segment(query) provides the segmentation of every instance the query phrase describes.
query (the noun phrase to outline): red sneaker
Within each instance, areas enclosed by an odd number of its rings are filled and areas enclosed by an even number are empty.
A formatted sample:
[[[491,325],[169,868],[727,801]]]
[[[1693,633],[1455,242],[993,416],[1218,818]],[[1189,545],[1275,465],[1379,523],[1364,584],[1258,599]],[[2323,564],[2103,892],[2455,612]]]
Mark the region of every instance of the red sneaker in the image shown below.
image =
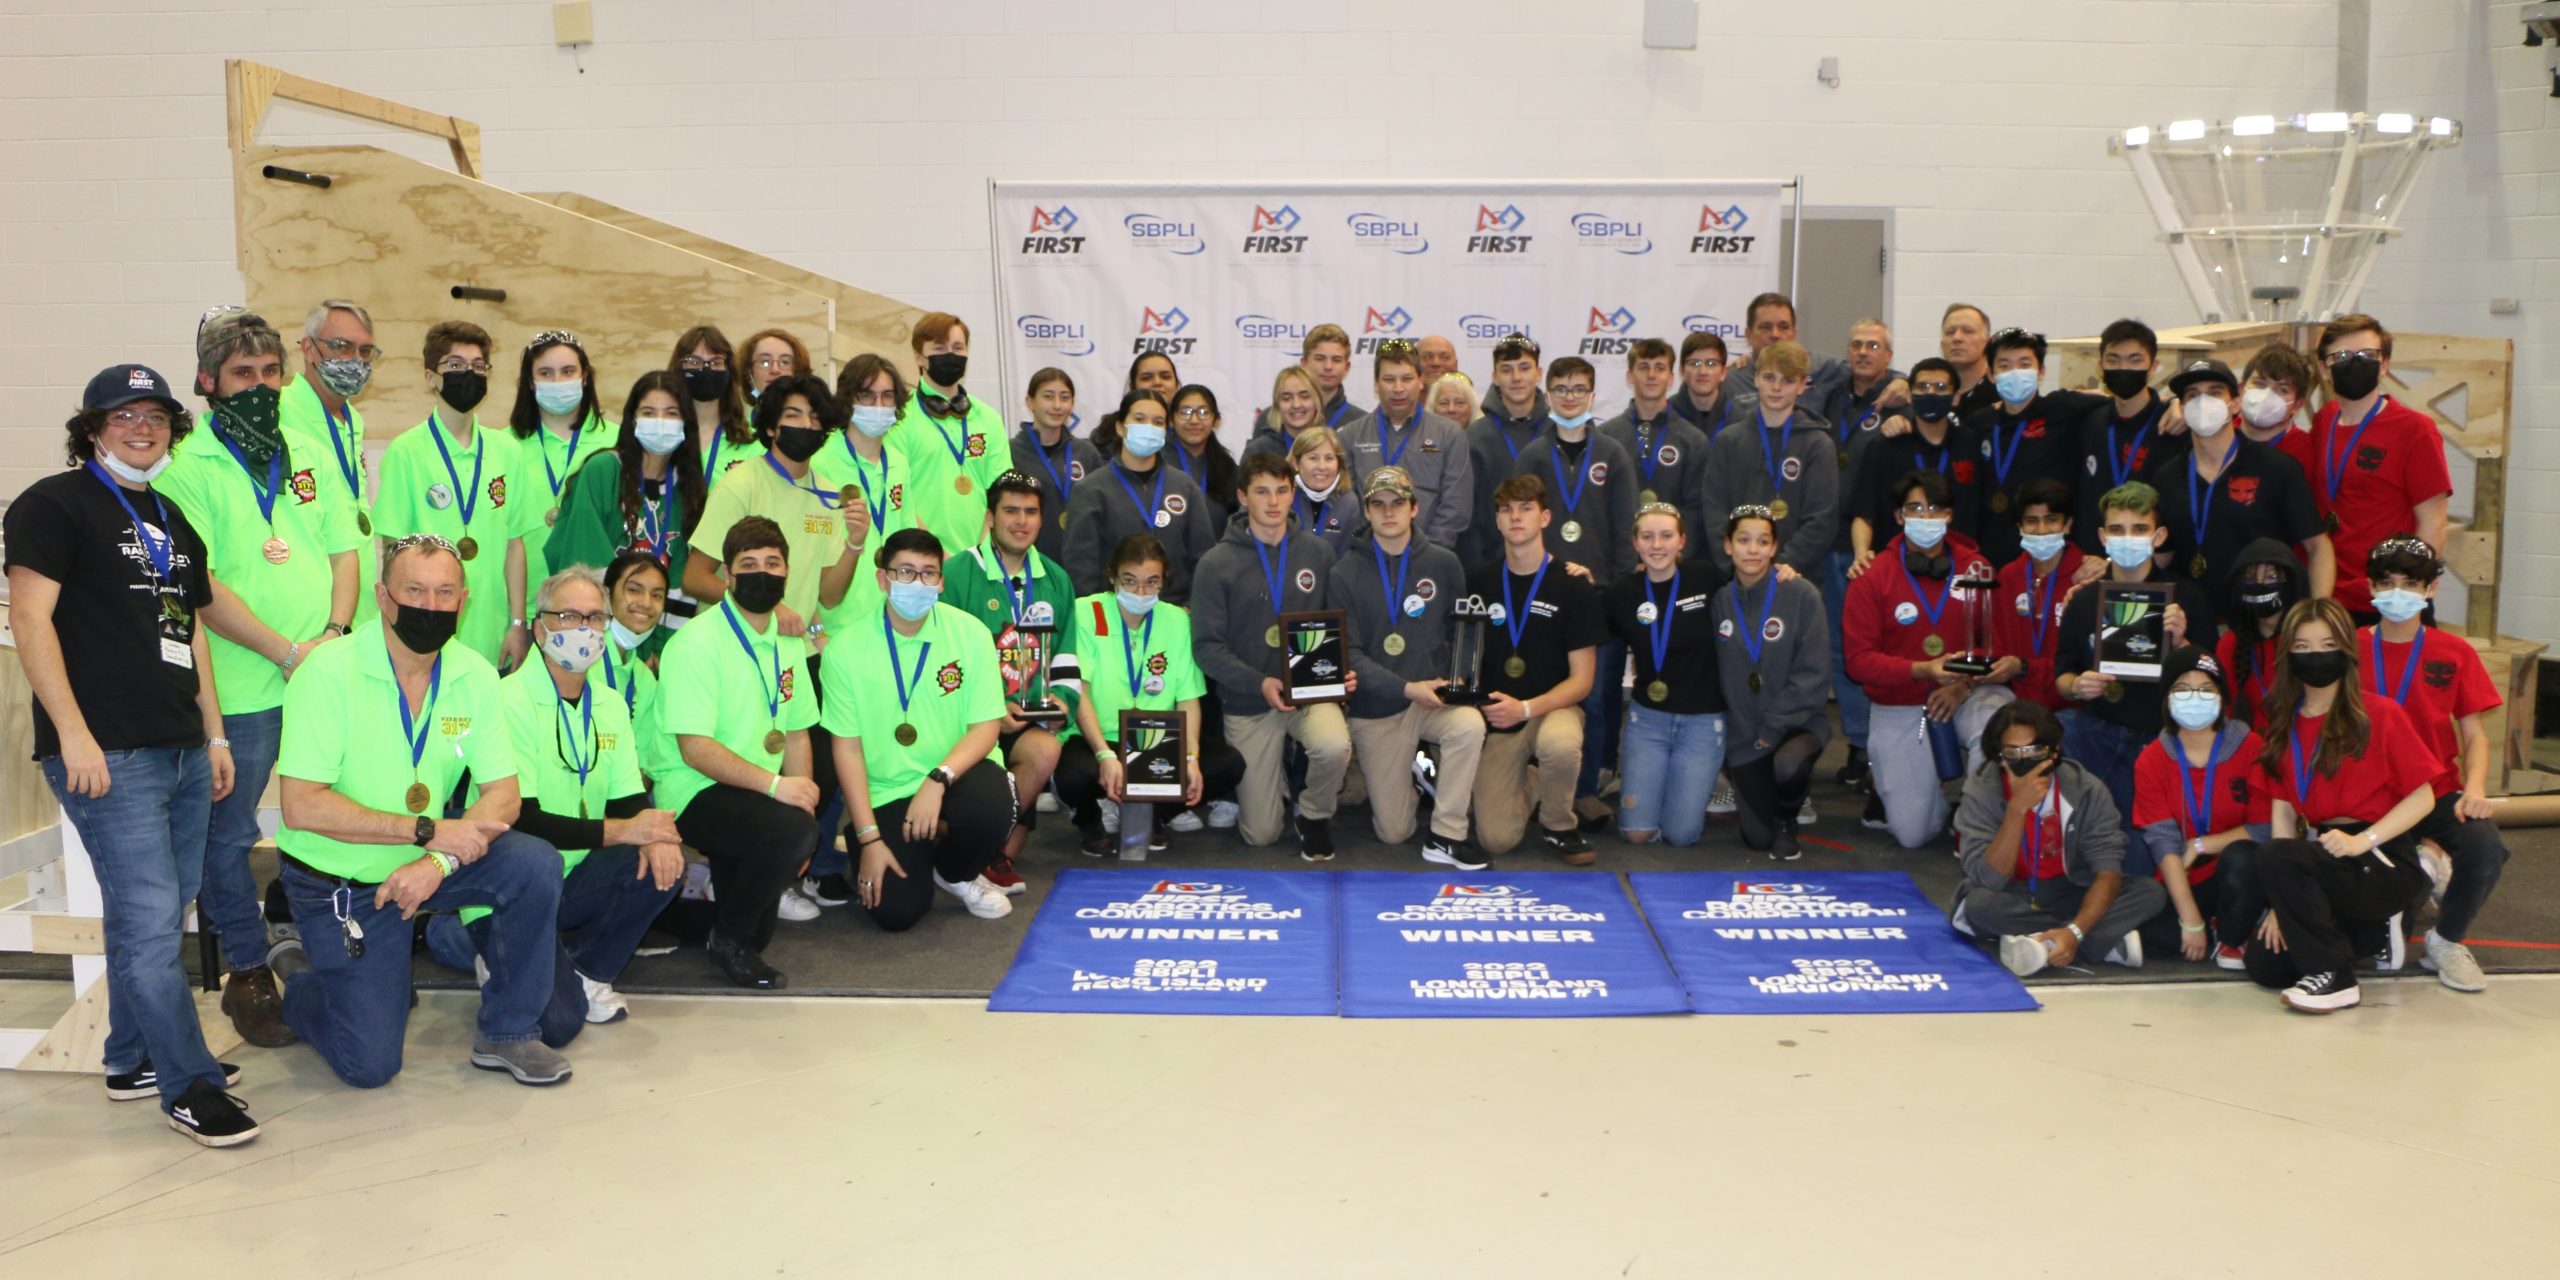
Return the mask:
[[[1010,896],[1019,895],[1026,891],[1026,881],[1015,871],[1012,858],[1000,857],[984,870],[983,877],[1005,894]]]
[[[2239,971],[2245,969],[2243,948],[2225,944],[2218,944],[2214,952],[2213,959],[2218,970]]]

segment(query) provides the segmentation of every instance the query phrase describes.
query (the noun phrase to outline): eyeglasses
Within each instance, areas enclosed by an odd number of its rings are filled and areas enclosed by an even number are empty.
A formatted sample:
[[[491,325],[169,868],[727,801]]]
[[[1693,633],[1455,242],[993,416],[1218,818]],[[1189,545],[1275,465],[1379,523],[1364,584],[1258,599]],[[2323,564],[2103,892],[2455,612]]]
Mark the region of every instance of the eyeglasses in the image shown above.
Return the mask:
[[[341,359],[353,356],[360,358],[369,364],[376,360],[381,354],[379,346],[369,343],[358,343],[349,339],[321,339],[315,344],[331,359]]]
[[[1213,411],[1206,407],[1195,405],[1178,410],[1175,416],[1181,419],[1194,421],[1205,420],[1215,416]]]
[[[683,371],[726,371],[728,367],[728,359],[719,356],[705,357],[688,356],[679,361],[679,368]]]
[[[792,356],[757,356],[750,362],[752,368],[759,370],[772,370],[789,371],[795,368],[796,361]]]
[[[110,425],[125,429],[146,428],[169,431],[173,425],[173,417],[167,412],[158,410],[125,408],[112,411],[106,415],[106,422]]]
[[[1687,360],[1682,367],[1689,371],[1699,371],[1723,367],[1723,361],[1712,357],[1699,356]]]
[[[2000,749],[2000,757],[2005,760],[2025,761],[2041,759],[2049,753],[2050,749],[2042,745],[2031,745],[2020,747],[2005,746]]]
[[[1115,580],[1114,585],[1121,590],[1140,595],[1154,595],[1161,592],[1164,580],[1160,577],[1143,579],[1125,575]]]
[[[555,630],[569,629],[580,626],[602,629],[612,617],[606,611],[583,612],[567,610],[538,610],[537,617],[550,620]]]
[[[1923,518],[1946,515],[1950,509],[1946,507],[1929,505],[1924,503],[1908,503],[1900,508],[1902,514],[1908,517]]]
[[[902,584],[920,583],[937,586],[943,582],[944,576],[942,570],[937,567],[922,568],[902,565],[884,570],[892,581]]]
[[[457,357],[450,357],[438,363],[437,372],[442,373],[468,372],[486,374],[491,371],[492,365],[484,359],[467,361]]]
[[[1573,384],[1550,385],[1549,394],[1553,397],[1587,397],[1593,394],[1592,387]]]
[[[2334,367],[2347,362],[2359,360],[2378,360],[2382,358],[2379,349],[2349,349],[2332,352],[2323,357],[2324,364]]]
[[[1848,349],[1852,352],[1879,352],[1889,349],[1888,344],[1880,340],[1865,340],[1853,339],[1848,344]]]

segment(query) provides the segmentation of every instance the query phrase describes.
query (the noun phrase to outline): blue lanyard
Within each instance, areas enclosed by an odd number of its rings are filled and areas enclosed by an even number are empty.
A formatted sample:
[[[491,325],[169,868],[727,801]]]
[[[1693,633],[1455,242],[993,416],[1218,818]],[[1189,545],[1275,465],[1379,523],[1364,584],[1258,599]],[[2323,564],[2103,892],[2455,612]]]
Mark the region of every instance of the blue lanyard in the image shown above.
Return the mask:
[[[2197,554],[2201,555],[2207,542],[2211,502],[2215,492],[2239,448],[2239,441],[2235,438],[2222,459],[2223,471],[2219,471],[2214,480],[2204,482],[2202,495],[2198,496],[2197,483],[2200,478],[2201,446],[2191,451],[2189,474],[2186,479],[2186,488],[2194,530],[2193,546]]]
[[[2326,483],[2326,499],[2333,512],[2343,486],[2346,470],[2363,435],[2390,399],[2387,395],[2377,398],[2374,405],[2357,425],[2342,452],[2334,450],[2338,422],[2334,422],[2322,445],[2322,466]]]
[[[906,674],[898,648],[897,639],[887,611],[881,613],[884,637],[892,664],[893,683],[900,699],[902,724],[909,718],[912,693],[920,681],[928,662],[931,646],[930,641],[922,644],[912,677]]]
[[[1497,415],[1493,415],[1495,437],[1503,444],[1515,465],[1520,458],[1521,444],[1514,442],[1507,420]],[[1534,442],[1539,432],[1533,425],[1529,434],[1530,442]]]
[[[337,421],[323,403],[324,424],[340,470],[355,500],[360,503],[364,500],[361,466],[362,455],[360,441],[352,456],[339,438]],[[354,415],[350,406],[347,423],[350,441],[357,438]]]
[[[567,744],[563,752],[566,760],[578,775],[582,812],[584,808],[584,788],[597,756],[592,723],[594,699],[590,696],[579,699],[582,716],[582,728],[571,731],[565,700],[554,698],[561,726],[567,733]],[[577,749],[583,734],[586,746],[583,752]]]
[[[875,531],[884,526],[891,492],[890,477],[890,453],[884,443],[880,463],[880,483],[875,489],[866,470],[866,463],[852,442],[849,430],[844,437],[844,449],[853,465],[856,480],[863,490],[865,504]]]
[[[1511,580],[1513,575],[1505,565],[1501,570],[1504,603],[1506,614],[1504,621],[1511,648],[1516,656],[1524,634],[1528,611],[1525,605],[1514,607]],[[1553,556],[1544,556],[1529,589],[1527,603],[1534,603],[1544,578],[1553,562]]]
[[[636,714],[636,678],[627,678],[616,681],[614,654],[615,645],[608,636],[603,657],[603,666],[607,688],[623,695],[627,711]],[[638,662],[636,655],[630,661]]]
[[[1349,410],[1349,405],[1346,397],[1328,416],[1327,423],[1328,427],[1338,427]]]
[[[1647,603],[1654,605],[1657,611],[1656,618],[1647,628],[1654,673],[1659,679],[1666,661],[1672,629],[1673,615],[1679,602],[1682,578],[1682,571],[1677,566],[1670,584],[1671,592],[1668,602],[1654,602],[1653,582],[1647,574],[1644,585]]]
[[[1310,532],[1322,534],[1321,518],[1328,511],[1330,499],[1316,502],[1300,487],[1293,500],[1293,505],[1298,515],[1300,526]]]
[[[1391,454],[1386,451],[1388,437],[1396,430],[1386,416],[1385,410],[1382,406],[1375,417],[1384,466],[1400,466],[1401,460],[1419,429],[1421,410],[1417,409],[1412,420],[1403,430],[1404,434]]]
[[[2130,445],[2119,445],[2117,435],[2118,423],[2110,422],[2107,427],[2108,464],[2113,484],[2119,487],[2132,478],[2133,464],[2143,449],[2154,424],[2163,410],[2156,400],[2150,411],[2146,414]]]
[[[2222,730],[2217,732],[2207,765],[2201,774],[2201,790],[2196,785],[2199,776],[2187,763],[2182,742],[2170,754],[2180,773],[2182,796],[2185,803],[2189,838],[2195,840],[2211,833],[2213,803],[2217,796],[2215,782],[2220,762],[2220,747],[2224,734]]]
[[[954,442],[949,433],[942,425],[943,419],[922,408],[922,397],[918,396],[918,405],[926,421],[934,426],[952,457],[956,468],[965,470],[966,464],[965,446],[970,438],[965,414],[960,416],[962,429],[960,442]]]
[[[665,503],[678,500],[671,484],[660,498],[654,500],[644,497],[642,501],[641,524],[642,538],[655,558],[665,561],[670,537],[664,507]]]
[[[1411,541],[1397,558],[1395,574],[1390,578],[1387,571],[1387,561],[1382,549],[1372,540],[1371,544],[1387,606],[1388,631],[1397,630],[1402,617],[1401,606],[1411,558]]]
[[[2390,693],[2391,700],[2405,708],[2415,673],[2419,667],[2427,633],[2422,624],[2419,634],[2411,643],[2409,658],[2401,674],[2396,692]],[[2370,633],[2372,660],[2370,673],[2374,692],[2378,695],[2385,693],[2383,686],[2387,672],[2384,644],[2381,628],[2377,623]]]
[[[1764,631],[1767,620],[1774,607],[1776,582],[1773,569],[1764,584],[1763,604],[1756,619],[1748,614],[1747,589],[1737,580],[1735,587],[1736,621],[1748,624],[1741,638],[1749,658],[1755,668],[1760,664],[1764,642]],[[1657,641],[1657,652],[1661,642]]]
[[[1052,480],[1062,508],[1071,494],[1073,469],[1073,439],[1062,427],[1058,453],[1065,461],[1063,466],[1053,463],[1048,449],[1040,444],[1036,434],[1030,435],[1030,442],[1041,464]],[[1036,432],[1036,427],[1025,423],[1026,432]],[[884,453],[884,477],[887,471]]]
[[[230,439],[216,431],[216,436],[250,480],[262,517],[273,531],[273,509],[280,495],[284,467],[286,462],[286,449],[281,443],[269,461],[267,478],[263,487],[259,485],[243,454]],[[475,485],[479,473],[475,469]]]
[[[2026,420],[2021,417],[2006,449],[1999,448],[1999,425],[1996,418],[1991,427],[1991,441],[1995,474],[1995,488],[2006,488],[2007,477],[2025,437]]]
[[[437,415],[430,414],[430,435],[437,448],[456,492],[456,508],[465,531],[470,528],[480,488],[485,449],[476,434],[473,450],[474,464],[473,479],[467,488],[462,485]]]
[[[756,663],[753,644],[746,631],[725,596],[721,602],[721,610],[742,649],[747,655],[765,693],[769,718],[777,722],[780,696],[781,668],[778,639],[773,652],[771,681],[767,683],[765,669]]]
[[[1111,469],[1138,511],[1142,521],[1152,526],[1155,514],[1164,511],[1165,468],[1160,464],[1155,468],[1155,481],[1152,494],[1153,500],[1152,506],[1140,499],[1136,488],[1130,479],[1125,466],[1115,462]]]
[[[1017,579],[1006,571],[1001,552],[993,550],[992,540],[980,550],[982,569],[986,567],[986,555],[993,554],[992,576],[1004,584],[1011,604],[1011,613],[1016,625],[1021,625],[1025,620],[1028,604],[1034,593],[1030,577],[1034,553],[1027,547],[1025,551],[1023,572],[1016,587]]]
[[[1268,548],[1259,537],[1249,536],[1260,560],[1272,610],[1276,618],[1283,610],[1283,598],[1288,574],[1286,536],[1285,532],[1276,566]]]
[[[2301,711],[2298,704],[2296,712],[2294,730],[2289,746],[2295,786],[2294,801],[2296,810],[2307,824],[2315,821],[2309,813],[2308,802],[2313,773],[2310,760],[2306,759],[2302,747],[2302,734],[2300,730]]]
[[[1644,486],[1651,489],[1660,461],[1659,454],[1664,441],[1655,437],[1653,423],[1636,419],[1630,410],[1630,418],[1638,446],[1640,469]]]
[[[725,440],[725,424],[715,424],[704,459],[704,478],[706,485],[717,479],[721,473],[718,463],[719,455]]]
[[[1130,693],[1133,702],[1140,696],[1142,681],[1139,654],[1143,653],[1151,646],[1152,626],[1156,614],[1150,609],[1135,652],[1130,647],[1131,634],[1125,616],[1121,619],[1121,632]],[[1115,730],[1117,726],[1105,726]]]
[[[164,531],[160,538],[153,537],[149,526],[143,522],[123,491],[99,463],[93,460],[85,464],[88,471],[106,486],[130,520],[138,540],[144,548],[153,576],[155,591],[164,584],[169,574],[173,555],[174,535],[167,532],[169,520],[165,503],[156,491],[150,491]]]
[[[2063,556],[2058,552],[2054,571],[2046,576],[2040,595],[2035,599],[2034,656],[2048,656],[2046,638],[2052,615],[2051,602],[2058,582],[2063,575]],[[2033,563],[2029,558],[2026,572],[2031,582],[2034,574]]]
[[[426,743],[433,726],[433,709],[440,689],[441,657],[440,652],[431,666],[429,687],[423,708],[413,716],[405,692],[400,686],[395,665],[393,683],[402,718],[405,743],[409,746],[414,774],[421,766]]]
[[[1764,466],[1769,477],[1773,495],[1781,493],[1784,484],[1782,462],[1791,444],[1794,414],[1791,410],[1781,429],[1778,443],[1773,453],[1770,445],[1769,428],[1764,415],[1755,410],[1755,418],[1763,448]]]
[[[550,435],[549,428],[538,424],[536,428],[537,449],[546,472],[546,481],[551,495],[556,501],[567,478],[560,471],[555,471],[550,461],[548,446]],[[586,422],[582,420],[572,431],[562,465],[563,471],[574,461]]]
[[[1841,417],[1839,431],[1839,442],[1844,448],[1857,435],[1862,432],[1879,417],[1881,408],[1870,402],[1863,417],[1852,424],[1845,413]]]
[[[1206,491],[1206,487],[1202,473],[1205,468],[1205,457],[1201,458],[1197,469],[1192,465],[1188,448],[1177,438],[1169,441],[1169,450],[1177,467],[1183,470],[1187,476]]]
[[[1952,591],[1952,577],[1944,581],[1933,605],[1910,570],[1907,553],[1897,558],[1897,565],[1909,586],[1915,601],[1925,612],[1933,628],[1938,625],[1945,609]]]
[[[1551,445],[1550,460],[1557,482],[1557,497],[1563,501],[1564,509],[1569,517],[1576,514],[1590,477],[1586,444],[1586,456],[1583,464],[1578,464],[1575,480],[1568,495],[1563,461],[1564,443],[1560,438]]]
[[[1953,444],[1952,440],[1940,447],[1934,462],[1928,461],[1925,452],[1919,447],[1915,430],[1912,452],[1915,469],[1924,466],[1934,470],[1943,475],[1949,472]]]
[[[821,487],[794,479],[771,452],[767,451],[763,459],[766,465],[790,487],[816,497],[824,509],[836,510],[840,504],[840,496]]]

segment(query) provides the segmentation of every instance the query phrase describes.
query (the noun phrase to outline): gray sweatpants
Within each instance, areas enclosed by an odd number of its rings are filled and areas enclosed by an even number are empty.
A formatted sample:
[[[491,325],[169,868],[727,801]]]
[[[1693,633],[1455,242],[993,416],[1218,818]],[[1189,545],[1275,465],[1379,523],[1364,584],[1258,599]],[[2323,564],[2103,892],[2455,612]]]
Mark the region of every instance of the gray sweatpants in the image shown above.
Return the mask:
[[[1940,836],[1952,816],[1925,732],[1923,706],[1871,706],[1867,747],[1873,784],[1881,798],[1890,830],[1902,848],[1917,848]],[[1985,685],[1974,690],[1956,710],[1952,721],[1965,748],[1968,773],[1981,767],[1980,735],[1993,714],[2016,696],[2006,685]]]
[[[1987,941],[2011,935],[2031,935],[2058,929],[2077,917],[2088,890],[2064,878],[2039,881],[2031,897],[2023,882],[2013,880],[2009,888],[1995,890],[1968,883],[1950,910],[1950,919],[1960,930]],[[2078,949],[2078,956],[2092,962],[2105,958],[2124,938],[2161,911],[2168,901],[2164,887],[2156,880],[2143,878],[2122,880],[2115,897]]]

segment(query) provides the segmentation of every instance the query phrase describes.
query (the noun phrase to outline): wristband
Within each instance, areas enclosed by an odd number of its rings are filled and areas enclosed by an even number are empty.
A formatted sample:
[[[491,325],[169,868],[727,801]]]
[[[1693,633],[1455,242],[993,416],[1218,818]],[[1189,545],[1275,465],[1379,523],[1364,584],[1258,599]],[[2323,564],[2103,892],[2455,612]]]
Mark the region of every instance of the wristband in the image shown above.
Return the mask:
[[[455,872],[459,864],[452,856],[435,850],[427,850],[424,856],[436,866],[442,875],[449,876]]]
[[[2065,927],[2074,937],[2076,941],[2085,941],[2085,933],[2076,922],[2067,922]]]
[[[775,797],[778,791],[778,786],[783,777],[778,773],[774,773],[768,785],[767,794],[769,798]]]
[[[2192,934],[2201,933],[2205,931],[2206,926],[2202,923],[2188,924],[2182,921],[2179,926],[2182,932]]]
[[[855,832],[854,836],[857,846],[866,843],[871,839],[878,836],[880,828],[875,824],[866,826]]]
[[[218,736],[208,737],[206,747],[221,747],[227,749],[232,745],[227,738]]]
[[[510,629],[521,628],[529,629],[529,625],[523,618],[518,618],[510,620]]]
[[[289,672],[299,662],[301,646],[299,642],[289,643],[287,655],[279,664],[280,669]]]
[[[2365,833],[2367,841],[2368,848],[2378,850],[2382,842],[2377,832],[2369,831]]]

